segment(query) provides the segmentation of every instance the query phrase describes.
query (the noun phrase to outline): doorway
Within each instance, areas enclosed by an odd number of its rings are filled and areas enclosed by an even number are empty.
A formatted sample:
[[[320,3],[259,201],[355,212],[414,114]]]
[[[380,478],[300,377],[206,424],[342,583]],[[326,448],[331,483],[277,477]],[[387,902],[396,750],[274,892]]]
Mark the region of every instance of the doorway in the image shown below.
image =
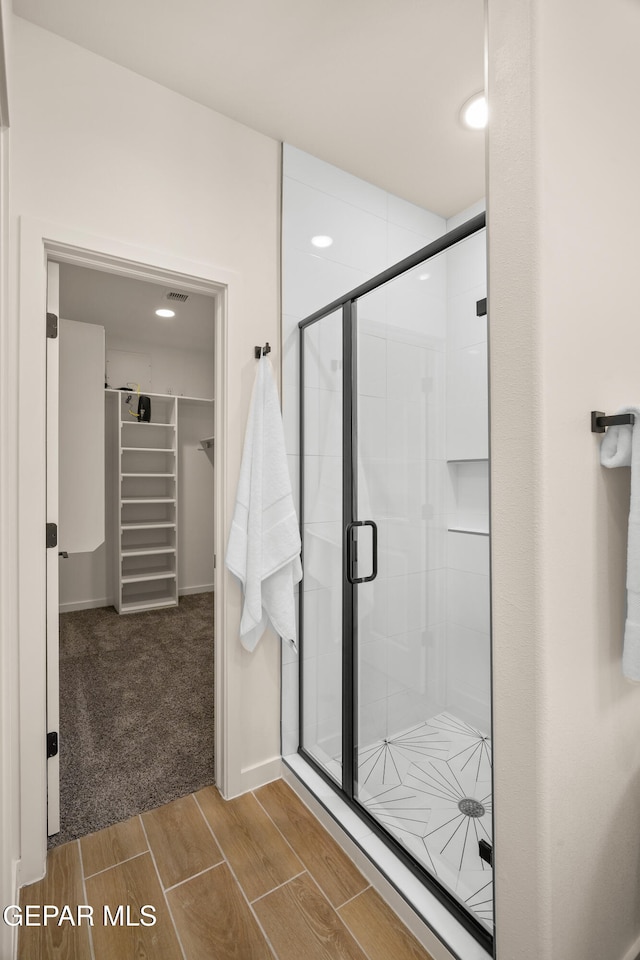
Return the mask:
[[[20,263],[18,317],[19,344],[17,381],[24,389],[26,400],[18,406],[19,438],[16,469],[20,492],[17,512],[19,543],[16,569],[19,618],[19,724],[20,734],[19,793],[20,799],[18,884],[24,885],[44,876],[47,846],[47,766],[46,735],[47,729],[47,606],[46,601],[47,555],[55,551],[46,547],[45,531],[48,515],[46,496],[46,409],[46,365],[47,259],[87,266],[91,268],[147,280],[179,284],[182,290],[213,295],[215,318],[215,432],[220,464],[227,465],[229,354],[228,331],[229,303],[236,296],[237,278],[232,272],[207,262],[187,260],[167,252],[135,246],[61,224],[22,216],[20,220]],[[240,741],[234,716],[229,714],[229,674],[234,671],[226,652],[227,584],[222,565],[217,563],[214,577],[216,601],[214,616],[215,702],[219,720],[215,730],[216,783],[226,796],[234,789],[236,769],[229,761],[230,749]],[[215,518],[224,517],[227,498],[227,471],[218,469],[214,486]],[[216,557],[224,553],[224,532],[220,523],[215,523]]]
[[[214,296],[182,289],[179,283],[136,278],[63,261],[57,267],[59,274],[59,478],[58,573],[60,722],[60,824],[54,823],[49,846],[69,841],[189,793],[215,780],[214,739],[213,581],[214,577]],[[104,496],[94,497],[93,515],[83,519],[101,532],[89,546],[74,534],[85,463],[94,450]],[[80,390],[80,375],[88,366],[87,337],[102,333],[104,381]],[[102,411],[85,425],[84,439],[77,438],[90,392]],[[50,805],[56,785],[49,784]]]

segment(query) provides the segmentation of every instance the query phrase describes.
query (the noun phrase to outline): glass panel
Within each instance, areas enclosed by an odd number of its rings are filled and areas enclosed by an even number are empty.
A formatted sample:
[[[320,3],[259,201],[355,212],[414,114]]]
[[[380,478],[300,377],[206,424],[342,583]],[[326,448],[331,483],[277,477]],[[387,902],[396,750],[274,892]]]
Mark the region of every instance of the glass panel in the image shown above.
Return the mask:
[[[304,575],[302,597],[302,629],[301,648],[303,659],[302,712],[301,744],[337,782],[341,784],[342,720],[342,375],[342,312],[338,311],[302,330],[304,375],[303,410],[304,440],[303,525]]]
[[[489,682],[489,581],[486,318],[476,316],[476,301],[484,297],[484,231],[360,299],[357,305],[357,520],[374,520],[378,529],[378,578],[357,587],[357,799],[418,861],[487,926],[492,929],[492,870],[479,853],[479,840],[492,841]],[[358,536],[358,577],[371,572],[371,535],[365,531]]]

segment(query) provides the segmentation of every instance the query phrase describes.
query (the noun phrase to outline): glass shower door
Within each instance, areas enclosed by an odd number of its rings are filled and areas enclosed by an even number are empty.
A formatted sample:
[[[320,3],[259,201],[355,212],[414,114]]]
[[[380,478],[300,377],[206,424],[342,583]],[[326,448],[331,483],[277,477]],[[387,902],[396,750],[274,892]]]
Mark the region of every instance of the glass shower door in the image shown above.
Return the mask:
[[[300,597],[300,751],[369,825],[486,946],[493,930],[491,761],[486,296],[483,278],[484,236],[475,220],[434,241],[428,256],[397,265],[301,322],[301,505],[304,575]]]
[[[357,585],[354,618],[357,670],[357,735],[354,795],[372,817],[449,891],[456,895],[482,919],[489,916],[491,869],[479,854],[480,841],[491,844],[491,774],[488,747],[481,733],[449,709],[447,658],[450,654],[447,635],[447,491],[449,472],[445,444],[445,412],[447,315],[445,255],[430,260],[428,275],[421,265],[358,299],[354,353],[357,357],[354,396],[356,517],[373,521],[377,530],[377,557],[374,543],[359,542],[358,575],[368,572],[377,559],[377,577]]]
[[[301,400],[301,454],[303,461],[301,496],[304,520],[302,530],[304,569],[303,588],[300,592],[302,678],[300,690],[301,702],[301,745],[338,784],[342,784],[342,734],[343,730],[342,667],[343,617],[342,544],[343,455],[342,442],[343,394],[342,312],[338,311],[323,318],[305,330],[301,342],[301,358],[303,390]]]

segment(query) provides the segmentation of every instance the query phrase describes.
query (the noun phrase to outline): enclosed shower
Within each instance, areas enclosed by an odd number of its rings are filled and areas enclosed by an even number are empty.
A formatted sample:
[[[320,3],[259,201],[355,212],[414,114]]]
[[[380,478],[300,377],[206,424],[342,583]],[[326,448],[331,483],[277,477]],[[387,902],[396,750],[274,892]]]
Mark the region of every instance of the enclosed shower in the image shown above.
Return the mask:
[[[283,754],[302,759],[395,854],[487,949],[493,932],[488,447],[487,316],[484,213],[473,211],[452,221],[423,220],[434,239],[349,289],[342,273],[332,286],[348,290],[290,325],[290,349],[297,350],[296,381],[285,373],[285,420],[288,406],[290,446],[297,440],[291,467],[299,497],[304,576],[299,591],[299,656],[286,651],[283,669]],[[294,223],[284,248],[286,305],[298,306],[286,277],[297,276],[300,303],[313,302],[307,292],[313,278],[316,304],[322,290],[330,291],[340,251],[305,260],[301,222],[319,218],[329,202],[316,187],[308,192],[294,178],[285,193],[285,224]],[[351,227],[359,212],[341,207],[338,211]],[[387,249],[397,234],[396,225],[387,223]],[[405,247],[418,238],[404,230]],[[292,399],[297,413],[293,438]]]

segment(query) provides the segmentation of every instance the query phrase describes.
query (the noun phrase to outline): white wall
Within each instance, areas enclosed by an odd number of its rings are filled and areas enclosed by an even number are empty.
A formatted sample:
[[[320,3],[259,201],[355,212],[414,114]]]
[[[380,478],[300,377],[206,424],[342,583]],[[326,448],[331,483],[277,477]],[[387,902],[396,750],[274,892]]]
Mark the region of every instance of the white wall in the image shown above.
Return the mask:
[[[113,238],[136,247],[219,267],[235,274],[226,348],[227,447],[222,453],[220,480],[224,484],[225,512],[221,523],[227,531],[233,506],[246,416],[255,369],[252,345],[269,340],[274,346],[274,361],[278,365],[278,314],[279,144],[82,49],[16,18],[12,54],[13,94],[11,247],[17,251],[18,217],[25,216],[70,226],[98,237]],[[276,637],[267,636],[252,657],[241,650],[237,637],[240,609],[240,589],[233,577],[227,575],[226,635],[219,638],[227,694],[225,734],[228,766],[225,789],[234,794],[272,776],[279,768],[279,652]],[[18,267],[14,256],[12,268],[12,303],[16,304]],[[159,150],[158,130],[170,131]],[[31,381],[41,372],[32,370]]]
[[[606,471],[599,465],[599,438],[589,432],[589,411],[639,402],[638,247],[640,130],[634,121],[640,78],[640,6],[629,0],[566,0],[490,0],[488,26],[489,64],[489,294],[491,314],[491,417],[497,941],[497,960],[634,960],[640,951],[640,691],[621,677],[629,471]]]
[[[112,334],[106,326],[106,349],[148,355],[151,365],[151,380],[147,389],[151,392],[200,397],[212,398],[214,387],[214,367],[213,352],[171,348],[155,343],[151,339],[142,341],[127,337],[120,337]],[[111,386],[116,388],[122,384],[110,383]],[[214,321],[212,299],[212,326]]]
[[[0,526],[2,530],[2,549],[0,553],[0,898],[4,904],[15,902],[16,866],[19,853],[19,762],[16,738],[18,711],[18,658],[15,640],[17,633],[17,592],[15,586],[15,558],[18,546],[16,504],[18,492],[16,470],[17,425],[15,415],[15,398],[17,391],[17,340],[15,328],[10,321],[8,288],[9,266],[9,160],[10,138],[8,126],[10,119],[3,111],[0,124],[0,430],[3,462],[10,466],[0,472]],[[4,68],[0,78],[0,86],[6,81],[8,87],[1,92],[10,98],[11,80],[11,35],[12,17],[10,0],[0,0],[0,55]],[[2,924],[0,928],[0,955],[11,957],[14,931]]]

